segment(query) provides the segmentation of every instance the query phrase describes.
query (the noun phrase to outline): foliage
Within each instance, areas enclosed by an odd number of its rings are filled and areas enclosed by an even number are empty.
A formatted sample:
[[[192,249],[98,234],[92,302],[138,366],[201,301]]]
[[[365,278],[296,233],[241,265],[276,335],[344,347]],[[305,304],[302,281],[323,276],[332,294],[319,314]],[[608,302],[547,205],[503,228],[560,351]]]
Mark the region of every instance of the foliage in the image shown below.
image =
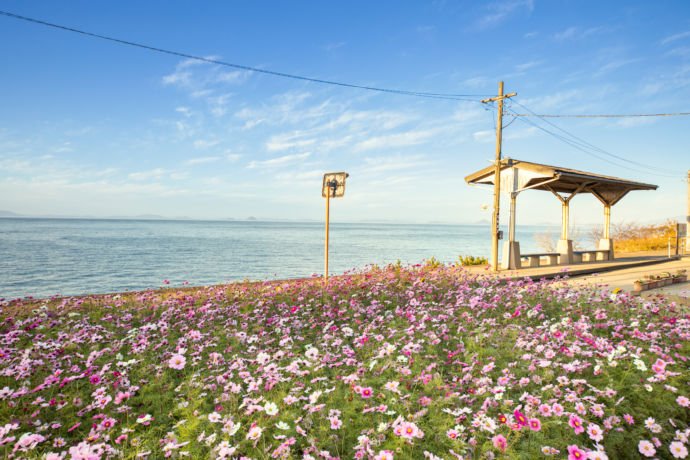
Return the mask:
[[[611,231],[611,237],[614,241],[614,251],[623,252],[628,252],[658,250],[667,250],[669,238],[671,238],[671,243],[675,248],[676,226],[675,222],[668,220],[663,224],[641,225],[634,222],[624,222],[616,224],[612,224]],[[588,239],[595,245],[603,236],[603,226],[598,226],[590,229]]]
[[[477,256],[477,257],[470,255],[459,255],[459,261],[460,265],[464,266],[479,265],[483,265],[488,264],[488,260],[486,258]]]
[[[690,320],[662,298],[642,299],[618,293],[572,290],[558,281],[503,281],[435,262],[411,266],[394,265],[331,278],[325,288],[321,278],[139,293],[4,304],[0,316],[0,436],[0,454],[5,458],[180,458],[397,458],[539,458],[545,454],[564,458],[570,450],[598,452],[599,458],[636,458],[642,451],[664,457],[683,454],[688,442],[688,343]]]

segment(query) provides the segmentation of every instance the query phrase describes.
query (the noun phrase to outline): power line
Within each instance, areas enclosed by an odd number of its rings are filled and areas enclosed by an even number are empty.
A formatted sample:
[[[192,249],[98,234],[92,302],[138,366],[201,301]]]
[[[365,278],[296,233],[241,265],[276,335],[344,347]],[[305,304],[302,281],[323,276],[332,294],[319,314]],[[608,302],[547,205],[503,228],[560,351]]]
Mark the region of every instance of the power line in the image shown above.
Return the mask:
[[[556,133],[525,118],[516,118],[540,130],[582,152],[614,165],[620,167],[641,173],[650,174],[663,177],[678,177],[677,174],[669,174],[665,172],[673,173],[674,171],[669,169],[659,168],[641,163],[613,154],[594,145],[574,135],[552,123],[547,120],[543,121],[566,134],[569,138],[560,134]],[[601,156],[593,152],[599,152],[620,161],[646,168],[646,170],[641,170],[613,161],[608,158]],[[531,110],[518,102],[514,101],[513,102],[531,112]],[[652,172],[648,169],[653,169],[660,172]]]
[[[336,86],[360,89],[378,92],[419,97],[452,100],[478,101],[472,98],[479,98],[487,95],[477,94],[458,94],[436,93],[390,89],[314,78],[274,71],[197,56],[112,37],[81,30],[15,14],[0,10],[0,14],[9,17],[46,26],[92,37],[110,41],[125,45],[136,47],[152,51],[224,66],[238,69],[281,77]]]
[[[516,117],[528,117],[551,118],[613,118],[636,117],[651,117],[674,116],[686,116],[690,115],[690,112],[686,113],[680,112],[682,113],[665,113],[643,114],[607,114],[585,115],[557,114],[521,114],[513,113],[512,115]]]
[[[619,160],[625,162],[649,169],[654,169],[661,172],[670,173],[675,173],[675,170],[667,168],[661,168],[627,159],[627,158],[611,153],[594,145],[583,139],[569,132],[555,124],[541,117],[544,122],[560,131],[576,141],[575,142],[585,147],[599,152],[603,154]],[[516,101],[515,103],[534,115],[532,110]]]

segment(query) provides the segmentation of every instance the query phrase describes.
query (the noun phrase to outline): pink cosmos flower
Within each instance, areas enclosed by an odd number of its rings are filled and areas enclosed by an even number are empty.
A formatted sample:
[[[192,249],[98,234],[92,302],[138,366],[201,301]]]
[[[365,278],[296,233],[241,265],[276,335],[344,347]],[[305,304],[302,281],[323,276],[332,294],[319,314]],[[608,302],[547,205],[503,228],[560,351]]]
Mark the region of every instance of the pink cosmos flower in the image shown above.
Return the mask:
[[[655,456],[656,450],[654,446],[650,441],[646,440],[640,440],[638,444],[638,449],[640,453],[647,457],[651,457]]]
[[[68,450],[72,460],[100,460],[102,455],[104,451],[101,444],[91,445],[85,442],[82,442],[75,446],[72,447]]]
[[[373,391],[371,387],[364,387],[360,389],[360,394],[362,398],[367,399],[369,398],[373,395]]]
[[[596,442],[601,442],[599,441],[603,440],[603,436],[601,428],[597,425],[593,423],[589,423],[587,430],[587,433],[590,438],[591,439]]]
[[[374,460],[392,460],[394,459],[393,452],[389,450],[381,450],[374,458]]]
[[[599,451],[589,451],[587,455],[587,459],[590,460],[608,460],[608,456],[603,452]]]
[[[624,414],[623,417],[626,422],[631,425],[634,424],[634,418],[629,414]]]
[[[521,426],[525,426],[529,423],[528,422],[525,416],[521,411],[515,410],[514,412],[514,416],[516,420],[516,422],[520,424]]]
[[[576,445],[569,445],[568,447],[567,445],[568,453],[569,453],[568,460],[584,460],[587,456],[587,454]]]
[[[543,417],[549,417],[552,415],[552,411],[550,406],[547,404],[541,404],[539,407],[539,411]]]
[[[685,445],[679,441],[674,441],[669,446],[671,453],[674,458],[686,458],[688,454],[688,451]]]
[[[340,429],[342,426],[342,421],[335,417],[334,418],[330,418],[331,425],[330,428],[334,430]]]
[[[681,395],[676,398],[676,401],[680,406],[685,407],[690,407],[690,399],[689,399],[686,397]]]
[[[186,359],[183,355],[177,354],[175,354],[170,358],[169,363],[169,367],[173,369],[180,370],[184,368],[186,363]]]
[[[541,424],[539,419],[533,418],[528,421],[530,429],[533,431],[540,431],[541,429]]]
[[[572,414],[569,419],[569,426],[570,426],[575,429],[574,430],[575,434],[579,434],[583,432],[584,432],[584,428],[582,426],[582,421],[579,416]]]
[[[506,450],[507,446],[507,441],[505,437],[500,434],[493,437],[492,440],[494,447],[503,452]]]
[[[665,370],[666,364],[667,363],[660,359],[656,359],[658,360],[652,365],[652,371],[653,369],[655,373],[663,373]]]

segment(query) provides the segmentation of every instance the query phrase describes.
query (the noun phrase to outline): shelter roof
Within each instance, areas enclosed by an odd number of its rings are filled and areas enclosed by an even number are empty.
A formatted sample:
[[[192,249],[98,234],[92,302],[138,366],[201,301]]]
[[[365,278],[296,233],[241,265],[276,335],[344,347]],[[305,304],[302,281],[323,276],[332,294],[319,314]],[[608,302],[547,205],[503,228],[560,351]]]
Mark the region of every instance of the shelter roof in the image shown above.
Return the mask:
[[[555,194],[561,193],[573,196],[579,193],[591,193],[606,205],[612,206],[630,191],[635,190],[657,190],[657,185],[643,183],[566,168],[534,163],[507,158],[500,161],[500,178],[502,191],[516,193],[529,189],[550,191]],[[494,184],[495,166],[492,165],[465,177],[465,181],[469,184]]]

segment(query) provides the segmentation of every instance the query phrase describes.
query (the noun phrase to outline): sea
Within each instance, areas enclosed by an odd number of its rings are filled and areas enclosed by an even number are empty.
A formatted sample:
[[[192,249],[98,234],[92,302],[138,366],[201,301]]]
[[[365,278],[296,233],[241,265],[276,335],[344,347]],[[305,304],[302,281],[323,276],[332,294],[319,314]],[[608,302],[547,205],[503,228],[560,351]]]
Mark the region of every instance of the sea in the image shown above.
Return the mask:
[[[0,299],[37,298],[135,291],[164,286],[202,286],[246,280],[271,280],[309,277],[323,274],[324,266],[325,229],[323,222],[299,222],[104,219],[0,218]],[[490,258],[490,225],[370,223],[331,223],[329,234],[329,275],[335,275],[376,264],[380,266],[390,263],[417,264],[432,257],[443,262],[457,262],[460,254]],[[518,226],[515,233],[523,252],[536,252],[535,234],[546,231],[544,226]]]

